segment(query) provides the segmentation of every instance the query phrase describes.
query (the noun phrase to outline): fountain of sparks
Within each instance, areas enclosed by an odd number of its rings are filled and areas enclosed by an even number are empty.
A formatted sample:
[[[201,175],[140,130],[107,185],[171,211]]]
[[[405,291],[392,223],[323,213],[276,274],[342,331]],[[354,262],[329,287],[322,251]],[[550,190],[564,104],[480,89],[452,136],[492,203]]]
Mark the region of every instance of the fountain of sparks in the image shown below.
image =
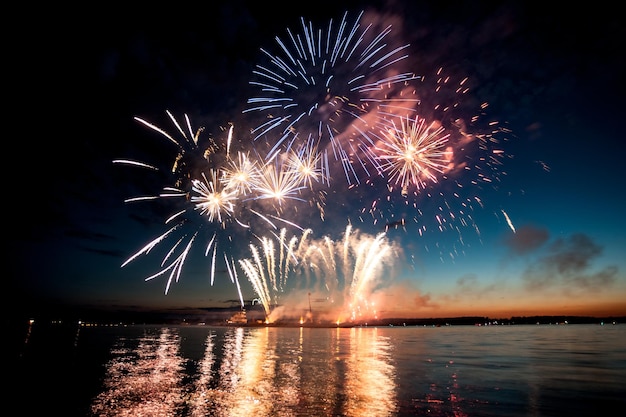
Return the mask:
[[[240,266],[248,278],[265,312],[266,322],[270,322],[272,308],[279,303],[281,294],[285,293],[287,286],[287,279],[291,271],[299,265],[301,256],[301,247],[298,243],[298,238],[294,236],[287,240],[287,232],[284,227],[279,234],[274,234],[274,239],[267,237],[259,237],[260,247],[253,244],[249,245],[251,257],[239,260]],[[301,239],[305,239],[311,230],[304,230]]]

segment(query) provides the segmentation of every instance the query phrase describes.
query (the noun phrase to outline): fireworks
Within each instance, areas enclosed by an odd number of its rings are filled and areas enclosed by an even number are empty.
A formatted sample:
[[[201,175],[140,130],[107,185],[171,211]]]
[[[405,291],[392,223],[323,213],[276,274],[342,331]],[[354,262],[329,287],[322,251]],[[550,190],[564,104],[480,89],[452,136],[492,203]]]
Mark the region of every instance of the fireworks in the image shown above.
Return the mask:
[[[290,170],[277,160],[273,163],[268,163],[262,170],[262,175],[260,175],[255,187],[259,194],[254,198],[263,199],[270,199],[274,201],[280,206],[288,199],[298,199],[297,193],[305,187],[301,185],[301,177],[297,171]]]
[[[327,235],[318,241],[310,241],[301,261],[308,269],[306,273],[310,278],[309,285],[313,283],[311,277],[315,277],[315,285],[312,289],[317,293],[326,294],[326,299],[333,304],[332,311],[324,313],[334,315],[332,322],[353,321],[378,318],[376,307],[370,300],[371,294],[383,284],[382,279],[385,272],[390,273],[400,253],[399,248],[388,240],[385,233],[380,233],[374,236],[356,230],[349,224],[346,228],[342,240],[335,241]]]
[[[301,19],[301,34],[287,29],[288,41],[275,37],[279,52],[273,53],[265,49],[260,49],[269,62],[257,65],[250,84],[259,89],[258,95],[249,99],[244,114],[253,112],[262,114],[262,122],[252,130],[255,140],[264,137],[271,132],[280,132],[274,148],[288,150],[294,141],[313,141],[324,155],[324,160],[331,158],[340,163],[348,184],[360,183],[358,167],[362,167],[369,176],[367,165],[374,162],[368,151],[371,145],[368,133],[379,114],[393,113],[395,109],[406,105],[406,99],[402,98],[401,92],[407,82],[419,78],[410,71],[397,71],[406,58],[409,45],[393,46],[392,26],[383,27],[377,34],[376,22],[367,24],[362,22],[363,12],[350,24],[346,13],[338,24],[331,19],[326,30],[315,30],[312,23]]]
[[[453,243],[451,247],[438,243],[430,247],[423,245],[426,251],[437,250],[443,262],[461,255],[468,239],[467,231],[480,240],[481,231],[475,219],[475,213],[485,208],[480,193],[486,187],[497,189],[505,155],[503,147],[508,131],[495,121],[487,119],[487,102],[477,107],[469,95],[469,79],[462,78],[457,82],[441,68],[431,77],[424,77],[412,94],[419,98],[419,104],[413,112],[407,112],[404,116],[388,115],[379,119],[376,129],[371,136],[376,140],[372,152],[380,165],[384,175],[368,179],[367,184],[375,191],[370,199],[363,198],[360,211],[362,222],[369,217],[372,223],[388,225],[401,224],[404,231],[410,235],[422,238],[429,233],[450,236]]]
[[[246,195],[252,193],[253,185],[258,182],[261,174],[257,163],[253,160],[251,160],[249,154],[239,152],[237,155],[237,160],[229,160],[228,164],[223,169],[223,174],[220,180],[224,185],[226,189],[234,190],[238,194]]]
[[[446,172],[450,166],[450,162],[452,158],[452,149],[446,145],[449,137],[443,127],[434,123],[426,127],[424,118],[417,116],[412,120],[402,118],[400,129],[393,123],[384,137],[386,138],[377,149],[380,153],[379,157],[384,172],[388,175],[388,183],[401,186],[402,192],[406,196],[410,185],[423,190],[426,186],[425,181],[438,182],[438,176]]]
[[[392,267],[399,250],[386,237],[384,233],[373,236],[355,231],[348,224],[342,240],[336,242],[329,236],[325,236],[318,240],[312,239],[312,230],[308,229],[303,232],[300,238],[293,236],[288,239],[286,228],[272,237],[259,237],[260,247],[250,243],[250,256],[239,261],[263,308],[268,322],[272,322],[282,318],[301,314],[295,306],[303,301],[294,300],[304,291],[313,292],[325,298],[328,305],[322,307],[325,311],[316,313],[328,318],[332,317],[332,322],[352,321],[376,318],[377,312],[369,297],[381,282],[382,273]]]
[[[467,77],[456,83],[441,70],[431,79],[404,70],[410,48],[392,35],[392,27],[366,22],[362,12],[352,23],[345,13],[339,23],[331,20],[324,30],[316,28],[302,17],[300,33],[287,30],[287,41],[276,36],[277,52],[260,49],[268,62],[256,65],[250,84],[257,89],[241,116],[251,118],[249,138],[237,138],[232,123],[223,139],[203,138],[204,128],[194,130],[186,114],[182,124],[168,111],[167,115],[177,131],[176,136],[139,117],[134,119],[163,137],[176,148],[167,174],[169,182],[159,193],[130,197],[126,202],[171,201],[171,215],[165,220],[166,230],[125,261],[123,266],[169,242],[170,246],[161,252],[161,269],[145,280],[168,274],[165,294],[179,278],[193,247],[202,245],[210,266],[210,279],[213,286],[217,262],[223,262],[231,282],[235,284],[243,307],[245,303],[238,277],[243,272],[269,320],[280,315],[277,307],[284,308],[291,292],[304,291],[322,294],[340,320],[359,320],[378,316],[369,298],[400,251],[386,233],[363,233],[347,227],[341,242],[328,235],[316,241],[308,209],[317,209],[324,223],[329,209],[335,211],[349,204],[335,202],[328,206],[327,195],[348,200],[351,206],[363,205],[351,215],[364,222],[368,214],[375,230],[378,223],[401,226],[407,234],[420,237],[429,231],[456,233],[462,245],[464,227],[481,233],[473,218],[475,207],[484,205],[475,190],[496,183],[504,154],[499,135],[506,131],[490,120],[485,130],[485,102],[471,115],[461,102],[469,91]],[[162,174],[158,164],[118,158],[113,162]],[[230,252],[234,241],[249,248],[249,256],[241,257]],[[336,171],[347,180],[338,185],[332,180]],[[297,230],[300,235],[287,238],[290,230]],[[295,215],[308,221],[302,226]]]
[[[250,229],[255,218],[271,229],[277,229],[276,220],[296,226],[293,222],[282,218],[280,214],[287,199],[303,200],[296,195],[315,179],[322,178],[315,165],[318,160],[308,154],[298,153],[282,165],[280,157],[265,164],[250,158],[250,153],[236,151],[236,159],[231,158],[233,128],[229,129],[226,144],[226,156],[222,151],[222,147],[212,140],[201,146],[199,142],[201,129],[189,136],[173,116],[166,112],[183,137],[180,141],[164,130],[140,118],[136,120],[156,131],[177,145],[177,153],[171,169],[175,186],[167,186],[157,195],[133,197],[125,201],[132,202],[159,200],[176,200],[173,213],[164,223],[174,225],[124,262],[123,267],[142,255],[146,255],[162,242],[174,241],[168,252],[162,258],[160,271],[146,278],[151,280],[169,272],[165,293],[167,294],[173,282],[178,282],[184,263],[199,235],[207,235],[205,255],[211,257],[211,285],[214,281],[218,246],[226,246],[223,255],[232,281],[236,281],[236,271],[230,268],[227,252],[234,235],[238,233],[238,229]],[[158,171],[152,164],[119,158],[115,163]],[[185,116],[190,135],[192,131],[189,119]],[[271,201],[261,206],[253,204],[260,201]]]
[[[298,182],[309,187],[307,188],[314,189],[314,184],[321,183],[325,183],[330,185],[328,171],[324,172],[322,165],[322,156],[318,151],[316,146],[308,142],[298,150],[288,152],[287,162],[288,170],[292,172],[299,178]],[[327,166],[327,163],[323,165]]]
[[[265,312],[266,317],[270,316],[272,307],[278,304],[280,296],[286,289],[288,274],[301,262],[297,244],[299,240],[294,236],[287,241],[286,236],[287,231],[283,227],[279,235],[275,235],[276,242],[268,237],[259,238],[264,256],[261,256],[259,249],[256,245],[250,243],[251,258],[241,259],[240,264],[253,287]],[[305,238],[311,230],[307,230],[302,234]]]
[[[218,179],[216,170],[210,170],[210,176],[211,180],[207,180],[206,176],[202,174],[204,181],[196,180],[192,180],[192,191],[198,194],[191,197],[190,201],[197,204],[195,208],[199,210],[201,215],[206,215],[210,222],[216,221],[223,224],[222,214],[229,216],[233,215],[234,208],[237,198],[238,192],[238,188],[230,188],[227,186],[223,186],[223,182]]]

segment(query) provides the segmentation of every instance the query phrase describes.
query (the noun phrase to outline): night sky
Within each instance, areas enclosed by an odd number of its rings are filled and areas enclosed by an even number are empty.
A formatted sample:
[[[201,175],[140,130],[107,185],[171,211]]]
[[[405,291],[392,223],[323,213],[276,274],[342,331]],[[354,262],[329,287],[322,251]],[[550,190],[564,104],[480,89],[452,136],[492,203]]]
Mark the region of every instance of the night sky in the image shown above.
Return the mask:
[[[9,48],[10,132],[5,193],[9,273],[6,295],[22,316],[85,308],[131,311],[156,310],[182,311],[248,305],[260,298],[242,269],[235,270],[241,294],[223,259],[250,259],[250,243],[259,247],[261,236],[274,240],[284,226],[288,237],[302,237],[302,229],[311,229],[308,245],[322,245],[326,236],[339,249],[349,224],[355,241],[371,243],[384,231],[384,245],[363,258],[381,255],[358,300],[360,311],[384,317],[417,317],[553,315],[626,316],[626,229],[623,173],[624,129],[624,27],[610,3],[566,10],[544,9],[539,3],[486,1],[474,2],[297,2],[287,7],[281,2],[248,2],[228,1],[197,10],[176,6],[135,12],[118,7],[105,9],[41,10],[27,22],[34,36],[19,34]],[[359,116],[371,124],[357,130],[349,109],[331,119],[340,144],[355,151],[347,171],[333,155],[332,141],[324,135],[320,147],[328,152],[328,182],[315,182],[279,204],[264,198],[236,203],[237,221],[211,222],[182,197],[125,203],[125,199],[158,194],[177,183],[190,195],[191,176],[200,180],[206,147],[215,145],[208,161],[225,160],[229,126],[233,127],[233,148],[264,156],[280,140],[284,124],[257,137],[258,127],[285,109],[254,110],[248,99],[269,96],[258,86],[260,67],[277,72],[268,56],[283,56],[276,37],[296,54],[288,34],[303,35],[302,20],[321,38],[336,29],[347,11],[346,26],[352,28],[362,10],[358,34],[371,23],[365,38],[389,30],[375,55],[389,67],[353,57],[324,69],[333,76],[333,92],[353,103],[366,97],[420,98],[410,106],[428,123],[440,120],[456,153],[443,173],[425,179],[422,187],[409,186],[406,194],[367,158],[366,142],[381,153],[380,137],[368,130],[382,119],[400,124],[400,119],[370,107]],[[330,254],[308,259],[288,274],[278,300],[284,310],[303,311],[311,300],[314,310],[347,315],[352,277],[348,274],[322,278],[320,262],[329,262]],[[181,228],[188,237],[198,232],[179,277],[167,286],[169,273],[144,281],[164,268],[161,262],[177,238],[160,242],[154,250],[121,267],[124,262],[172,226],[165,220],[185,208],[190,221]],[[187,116],[194,134],[199,128],[198,149],[187,151],[176,173],[171,169],[181,149],[172,140],[134,118],[149,122],[183,144],[184,140],[167,111],[185,128]],[[377,67],[376,81],[390,74],[414,74],[412,80],[377,85],[374,93],[350,90],[350,70],[370,77]],[[292,79],[300,90],[274,94],[299,104],[325,100],[323,85],[307,86],[296,76]],[[305,117],[290,132],[294,145],[317,128]],[[218,243],[215,270],[205,251],[214,232]],[[159,169],[154,170],[113,163],[118,159],[140,161]],[[403,46],[397,63],[383,55]],[[375,139],[364,142],[359,131]]]

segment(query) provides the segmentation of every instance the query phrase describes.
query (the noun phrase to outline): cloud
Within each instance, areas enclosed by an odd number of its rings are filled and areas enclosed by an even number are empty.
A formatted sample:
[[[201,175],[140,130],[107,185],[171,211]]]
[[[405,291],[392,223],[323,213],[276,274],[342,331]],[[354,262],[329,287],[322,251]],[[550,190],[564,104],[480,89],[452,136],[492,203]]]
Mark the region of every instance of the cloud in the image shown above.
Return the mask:
[[[481,283],[478,276],[474,274],[465,274],[457,279],[456,283],[457,285],[455,290],[447,298],[448,302],[458,302],[459,300],[470,299],[480,299],[488,297],[498,290],[498,284],[490,283],[485,284]]]
[[[549,238],[549,233],[547,229],[535,227],[535,226],[528,225],[517,229],[516,233],[509,235],[504,244],[506,244],[514,254],[521,255],[527,254],[532,251],[542,246]]]
[[[528,290],[537,291],[560,285],[564,286],[565,292],[570,293],[580,290],[598,290],[612,285],[616,279],[618,268],[614,266],[608,266],[598,272],[590,272],[592,261],[602,254],[603,248],[595,243],[585,234],[575,234],[567,238],[561,238],[552,243],[548,249],[548,254],[527,268],[522,277]]]
[[[602,247],[597,245],[587,236],[583,234],[576,234],[567,239],[558,239],[551,247],[552,254],[545,259],[548,263],[554,265],[560,274],[567,274],[579,272],[587,268],[591,259],[602,253]]]

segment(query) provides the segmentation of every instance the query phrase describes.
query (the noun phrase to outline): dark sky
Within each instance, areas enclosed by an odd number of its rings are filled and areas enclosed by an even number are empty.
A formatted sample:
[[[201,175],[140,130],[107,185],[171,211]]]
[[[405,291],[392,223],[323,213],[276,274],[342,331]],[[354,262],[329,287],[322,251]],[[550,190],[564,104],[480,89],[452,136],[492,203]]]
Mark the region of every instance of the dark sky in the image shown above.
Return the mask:
[[[265,59],[260,48],[277,51],[275,36],[287,41],[287,28],[301,32],[301,17],[322,31],[347,12],[351,23],[362,9],[377,30],[391,24],[390,44],[409,45],[404,65],[430,82],[440,67],[455,82],[468,78],[461,112],[474,111],[506,128],[503,159],[495,183],[474,189],[470,171],[452,181],[477,204],[465,231],[453,225],[439,232],[433,222],[442,208],[449,207],[448,224],[467,216],[445,183],[430,186],[431,198],[419,196],[417,207],[382,198],[387,191],[364,185],[349,187],[342,182],[327,193],[324,222],[316,211],[298,210],[297,223],[338,240],[348,221],[372,236],[389,224],[408,218],[410,226],[391,230],[387,237],[403,252],[392,285],[387,282],[373,299],[399,306],[417,316],[477,313],[519,314],[601,312],[626,313],[626,284],[623,158],[624,29],[616,7],[607,2],[580,8],[543,7],[543,3],[502,1],[450,2],[420,1],[297,3],[220,1],[197,10],[183,5],[158,6],[138,11],[111,5],[24,10],[17,19],[22,22],[9,38],[6,83],[11,109],[6,120],[11,127],[6,172],[12,174],[6,183],[9,274],[7,294],[25,315],[59,305],[111,307],[123,309],[186,308],[236,305],[240,296],[221,266],[218,282],[209,286],[209,258],[190,264],[165,296],[165,278],[143,281],[160,269],[160,258],[142,258],[121,269],[122,262],[164,231],[163,223],[173,210],[163,203],[127,205],[124,199],[160,190],[171,180],[165,168],[153,175],[112,164],[118,158],[134,159],[168,168],[177,151],[167,139],[133,119],[139,117],[174,135],[177,130],[166,115],[167,109],[181,122],[187,114],[194,128],[204,127],[201,137],[222,140],[231,122],[240,143],[251,142],[252,115],[243,112],[247,100],[256,93],[251,81],[256,65]],[[373,198],[387,205],[376,223],[362,215]],[[257,296],[240,270],[239,277],[246,302]],[[236,237],[237,256],[243,256],[250,241]],[[434,89],[423,92],[423,101],[435,100]],[[480,155],[472,155],[472,163],[484,168]],[[500,304],[511,304],[510,293],[517,294],[509,311]]]

